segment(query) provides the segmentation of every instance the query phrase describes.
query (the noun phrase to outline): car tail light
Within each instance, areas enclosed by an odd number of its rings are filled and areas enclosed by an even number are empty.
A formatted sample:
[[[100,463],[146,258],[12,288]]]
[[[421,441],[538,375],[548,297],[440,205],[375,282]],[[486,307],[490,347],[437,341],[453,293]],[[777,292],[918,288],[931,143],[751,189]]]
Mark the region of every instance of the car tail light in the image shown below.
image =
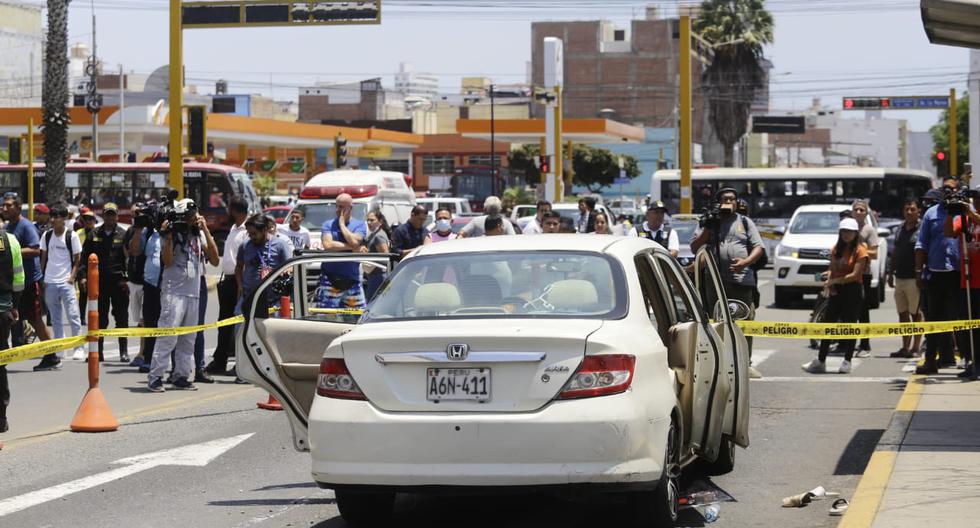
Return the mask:
[[[557,399],[570,399],[594,397],[621,393],[628,389],[632,380],[635,364],[635,355],[605,355],[587,356],[559,394]]]
[[[357,385],[342,358],[324,358],[321,363],[317,384],[317,395],[326,397],[342,399],[367,400]]]

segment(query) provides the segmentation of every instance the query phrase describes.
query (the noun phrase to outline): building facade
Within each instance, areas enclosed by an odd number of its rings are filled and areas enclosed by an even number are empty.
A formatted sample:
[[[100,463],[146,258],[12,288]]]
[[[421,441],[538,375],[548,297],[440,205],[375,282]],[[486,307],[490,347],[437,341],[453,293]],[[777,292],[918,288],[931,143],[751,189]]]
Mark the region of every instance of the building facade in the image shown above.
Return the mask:
[[[29,107],[41,105],[44,38],[40,5],[0,0],[0,50],[4,51],[0,55],[0,107]]]
[[[395,75],[395,91],[407,98],[421,98],[430,101],[434,100],[438,97],[439,81],[438,76],[428,73],[418,72],[414,70],[414,66],[410,63],[401,63],[398,71]]]

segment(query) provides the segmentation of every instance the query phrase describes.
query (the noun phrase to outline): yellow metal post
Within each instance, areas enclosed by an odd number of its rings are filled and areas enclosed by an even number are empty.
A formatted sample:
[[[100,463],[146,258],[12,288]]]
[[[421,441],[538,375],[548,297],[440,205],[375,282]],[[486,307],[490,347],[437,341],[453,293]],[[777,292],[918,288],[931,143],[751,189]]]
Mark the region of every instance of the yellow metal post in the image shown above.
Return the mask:
[[[680,50],[679,63],[680,87],[680,101],[679,150],[678,157],[680,169],[680,212],[687,215],[692,213],[691,167],[692,163],[691,155],[692,147],[692,100],[691,55],[691,21],[690,16],[681,16],[679,46]]]
[[[543,136],[540,140],[540,146],[539,157],[545,156],[547,151],[547,138]],[[540,183],[543,187],[547,182],[547,173],[541,169],[540,174]]]
[[[28,123],[27,138],[27,179],[28,217],[30,221],[34,222],[34,145],[33,118],[30,118]]]
[[[573,146],[573,141],[569,140],[567,143],[567,147],[568,157],[569,163],[567,167],[563,167],[563,169],[566,174],[566,188],[570,190],[573,188],[574,169],[573,165],[574,153]]]
[[[560,86],[556,86],[555,89],[556,102],[554,119],[555,127],[554,150],[555,154],[553,162],[554,166],[553,169],[555,176],[555,194],[553,203],[559,203],[563,201],[563,191],[562,187],[563,177],[562,135],[562,92]]]
[[[238,160],[241,164],[244,169],[244,167],[248,156],[247,145],[245,144],[238,144]]]
[[[961,176],[958,173],[958,152],[957,105],[956,92],[955,88],[950,88],[949,113],[948,119],[949,123],[950,159],[949,172],[950,176],[955,178]]]
[[[306,180],[308,181],[314,175],[315,171],[315,153],[314,149],[306,149],[306,154],[305,158],[306,164]]]
[[[169,68],[169,111],[170,127],[168,156],[169,160],[169,185],[177,191],[179,199],[184,199],[183,148],[182,130],[183,126],[182,105],[183,74],[182,45],[181,0],[170,0],[170,33]]]

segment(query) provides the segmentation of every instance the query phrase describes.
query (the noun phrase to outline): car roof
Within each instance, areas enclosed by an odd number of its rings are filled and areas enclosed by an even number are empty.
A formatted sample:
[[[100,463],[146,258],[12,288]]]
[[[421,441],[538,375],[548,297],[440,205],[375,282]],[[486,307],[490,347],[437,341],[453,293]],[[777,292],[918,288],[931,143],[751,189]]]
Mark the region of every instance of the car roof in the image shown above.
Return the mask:
[[[816,204],[818,205],[807,205],[799,206],[796,210],[796,212],[838,212],[845,210],[850,210],[853,206],[842,204],[826,204],[822,205]]]
[[[459,239],[446,243],[430,244],[422,247],[414,256],[423,256],[494,251],[564,251],[604,253],[614,255],[621,260],[630,259],[639,251],[650,248],[667,253],[661,245],[645,238],[608,235],[558,234],[540,234],[532,236],[516,235],[488,236]]]

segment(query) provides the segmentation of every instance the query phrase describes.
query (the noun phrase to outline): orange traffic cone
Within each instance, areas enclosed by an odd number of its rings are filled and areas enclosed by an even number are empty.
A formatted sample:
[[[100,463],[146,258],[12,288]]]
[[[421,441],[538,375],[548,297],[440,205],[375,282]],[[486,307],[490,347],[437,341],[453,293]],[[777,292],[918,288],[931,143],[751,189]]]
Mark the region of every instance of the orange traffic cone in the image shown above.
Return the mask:
[[[110,408],[99,386],[100,368],[98,349],[98,337],[88,337],[88,371],[89,387],[70,425],[71,430],[77,432],[108,432],[117,430],[119,425]],[[99,330],[98,319],[98,257],[93,254],[89,256],[88,269],[88,332]]]
[[[265,410],[278,411],[282,411],[283,409],[282,405],[275,397],[270,394],[268,398],[267,402],[257,402],[257,407]]]

